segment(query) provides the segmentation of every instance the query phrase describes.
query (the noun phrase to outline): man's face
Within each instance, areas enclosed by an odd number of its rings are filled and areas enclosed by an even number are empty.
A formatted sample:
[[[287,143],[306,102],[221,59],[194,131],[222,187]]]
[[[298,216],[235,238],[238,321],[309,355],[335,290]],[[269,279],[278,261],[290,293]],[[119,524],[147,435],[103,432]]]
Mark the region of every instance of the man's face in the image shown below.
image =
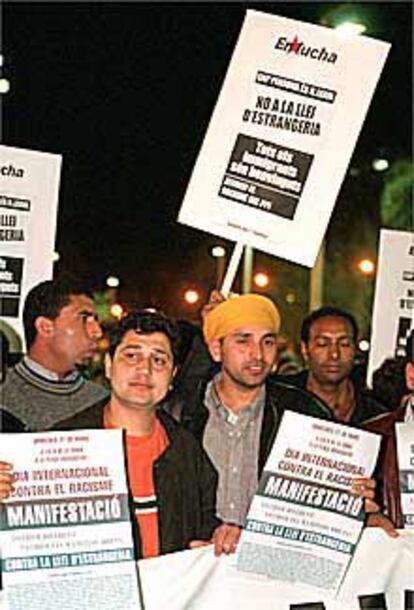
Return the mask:
[[[315,380],[322,384],[338,384],[350,375],[352,370],[355,352],[355,345],[352,333],[352,329],[348,321],[341,317],[335,316],[327,316],[317,320],[311,325],[310,332],[309,341],[307,345],[302,342],[302,353]]]
[[[105,361],[106,369],[106,375],[111,382],[112,396],[124,406],[141,410],[153,409],[166,395],[175,372],[173,356],[169,339],[163,332],[157,332],[146,334],[140,334],[133,330],[129,330],[125,334],[116,349],[112,361],[108,354]]]
[[[214,361],[221,362],[223,374],[237,386],[247,388],[255,388],[261,386],[275,365],[277,356],[277,346],[276,335],[272,329],[251,325],[240,328],[228,335],[222,340],[213,341],[210,345],[210,351]]]
[[[407,387],[410,392],[414,392],[414,362],[409,362],[406,364],[405,371],[405,375],[406,383]]]
[[[102,331],[97,319],[93,302],[87,295],[71,295],[68,304],[62,308],[58,316],[53,320],[48,320],[50,330],[48,340],[48,346],[57,368],[65,372],[73,370],[76,365],[84,363],[95,354],[97,346],[97,341],[102,335]]]

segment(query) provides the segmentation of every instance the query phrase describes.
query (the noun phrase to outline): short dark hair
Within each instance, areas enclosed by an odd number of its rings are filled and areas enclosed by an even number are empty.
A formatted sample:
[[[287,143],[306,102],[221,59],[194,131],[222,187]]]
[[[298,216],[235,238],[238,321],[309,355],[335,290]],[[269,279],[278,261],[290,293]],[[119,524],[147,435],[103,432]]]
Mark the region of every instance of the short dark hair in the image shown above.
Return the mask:
[[[30,290],[26,297],[23,312],[23,324],[27,350],[31,347],[35,340],[37,332],[35,325],[35,321],[40,315],[54,320],[59,314],[62,308],[70,303],[70,296],[81,295],[85,295],[92,299],[92,295],[82,287],[81,283],[76,280],[68,278],[54,280],[49,280],[39,283]]]
[[[108,353],[112,359],[116,349],[121,342],[124,336],[128,331],[132,330],[145,335],[157,332],[163,333],[169,340],[175,363],[179,348],[179,334],[178,327],[175,322],[161,311],[149,309],[142,309],[130,313],[119,321],[109,332],[109,342]]]
[[[391,410],[394,410],[401,405],[401,400],[409,391],[406,384],[405,373],[405,369],[408,359],[401,357],[389,358],[384,360],[380,367],[373,372],[372,381],[372,392],[374,396]]]
[[[353,341],[356,343],[359,331],[357,323],[353,315],[348,312],[337,307],[328,305],[313,311],[303,319],[300,335],[302,343],[308,344],[309,340],[311,327],[313,323],[322,318],[334,316],[343,318],[351,325]]]

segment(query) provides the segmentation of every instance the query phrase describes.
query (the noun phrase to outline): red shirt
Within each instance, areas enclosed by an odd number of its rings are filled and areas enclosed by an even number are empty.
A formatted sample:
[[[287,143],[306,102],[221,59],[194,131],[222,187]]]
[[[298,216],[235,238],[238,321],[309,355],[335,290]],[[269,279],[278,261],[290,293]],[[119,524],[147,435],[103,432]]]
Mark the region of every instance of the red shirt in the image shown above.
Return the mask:
[[[140,437],[126,434],[127,461],[129,482],[134,504],[134,509],[141,537],[142,554],[144,558],[159,556],[159,539],[157,498],[155,492],[153,476],[153,465],[156,460],[165,450],[169,443],[168,437],[161,423],[156,419],[153,431],[148,436]],[[109,422],[105,422],[105,428],[113,427]]]

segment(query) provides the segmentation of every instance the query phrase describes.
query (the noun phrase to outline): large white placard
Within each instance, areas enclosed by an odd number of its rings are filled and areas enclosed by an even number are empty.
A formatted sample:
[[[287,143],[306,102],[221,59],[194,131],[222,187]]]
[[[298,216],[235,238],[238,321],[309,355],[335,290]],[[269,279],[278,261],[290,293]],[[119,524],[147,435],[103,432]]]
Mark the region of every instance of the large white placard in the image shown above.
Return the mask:
[[[396,423],[396,434],[398,458],[399,476],[401,499],[401,505],[405,529],[414,530],[414,422],[398,423]]]
[[[335,598],[327,593],[318,592],[299,584],[291,585],[258,577],[249,577],[234,568],[234,556],[215,558],[211,547],[167,555],[154,559],[143,560],[139,562],[145,609],[150,610],[257,610],[362,610],[370,608],[377,610],[407,610],[412,607],[414,599],[414,572],[412,568],[414,560],[414,536],[402,530],[398,539],[391,538],[376,528],[367,528],[364,532],[339,597]]]
[[[134,556],[121,430],[80,430],[76,431],[1,435],[1,458],[12,463],[15,476],[14,493],[1,507],[1,560],[5,603],[5,610],[55,610],[59,608],[66,610],[136,610],[141,607],[139,598],[137,574]]]
[[[406,355],[407,339],[410,333],[414,331],[414,234],[410,232],[382,229],[380,233],[379,250],[373,311],[372,322],[371,345],[367,373],[367,383],[371,386],[373,372],[380,367],[385,359]]]
[[[53,154],[5,146],[0,146],[0,314],[3,320],[23,338],[21,315],[26,293],[36,284],[52,277],[59,184],[62,156]]]
[[[248,513],[245,527],[239,543],[237,565],[240,570],[291,583],[300,583],[320,589],[336,592],[340,587],[353,555],[361,533],[365,515],[363,498],[354,496],[350,492],[352,481],[355,477],[370,477],[375,465],[380,441],[380,436],[340,424],[286,411],[283,416],[275,443],[268,458],[257,490]]]
[[[180,222],[228,239],[242,242],[269,253],[308,266],[314,263],[332,210],[371,99],[390,47],[387,43],[363,37],[344,37],[334,30],[285,18],[248,10],[232,59],[190,180],[178,218]]]

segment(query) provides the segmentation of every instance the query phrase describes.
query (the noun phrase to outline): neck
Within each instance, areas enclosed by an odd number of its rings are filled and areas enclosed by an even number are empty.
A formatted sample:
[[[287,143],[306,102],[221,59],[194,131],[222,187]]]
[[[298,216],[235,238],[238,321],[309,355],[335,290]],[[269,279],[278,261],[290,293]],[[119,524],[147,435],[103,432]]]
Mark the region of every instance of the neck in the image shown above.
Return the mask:
[[[75,370],[74,367],[69,367],[65,364],[59,363],[56,357],[40,347],[39,347],[34,344],[27,353],[28,357],[50,371],[56,374],[60,380],[62,379]]]
[[[256,398],[261,390],[262,386],[251,388],[242,386],[236,383],[223,372],[215,386],[220,399],[223,404],[234,413],[238,413],[242,410],[250,406],[250,405]]]
[[[355,404],[354,399],[354,392],[351,380],[347,378],[338,383],[322,383],[315,378],[310,370],[309,372],[306,387],[306,389],[316,395],[327,404],[334,413],[339,421],[348,421],[352,413]]]
[[[121,402],[112,394],[110,401],[105,408],[105,414],[112,426],[124,429],[130,435],[141,437],[150,435],[154,429],[155,421],[156,420],[155,409],[144,409],[140,410],[133,406],[129,406]]]

